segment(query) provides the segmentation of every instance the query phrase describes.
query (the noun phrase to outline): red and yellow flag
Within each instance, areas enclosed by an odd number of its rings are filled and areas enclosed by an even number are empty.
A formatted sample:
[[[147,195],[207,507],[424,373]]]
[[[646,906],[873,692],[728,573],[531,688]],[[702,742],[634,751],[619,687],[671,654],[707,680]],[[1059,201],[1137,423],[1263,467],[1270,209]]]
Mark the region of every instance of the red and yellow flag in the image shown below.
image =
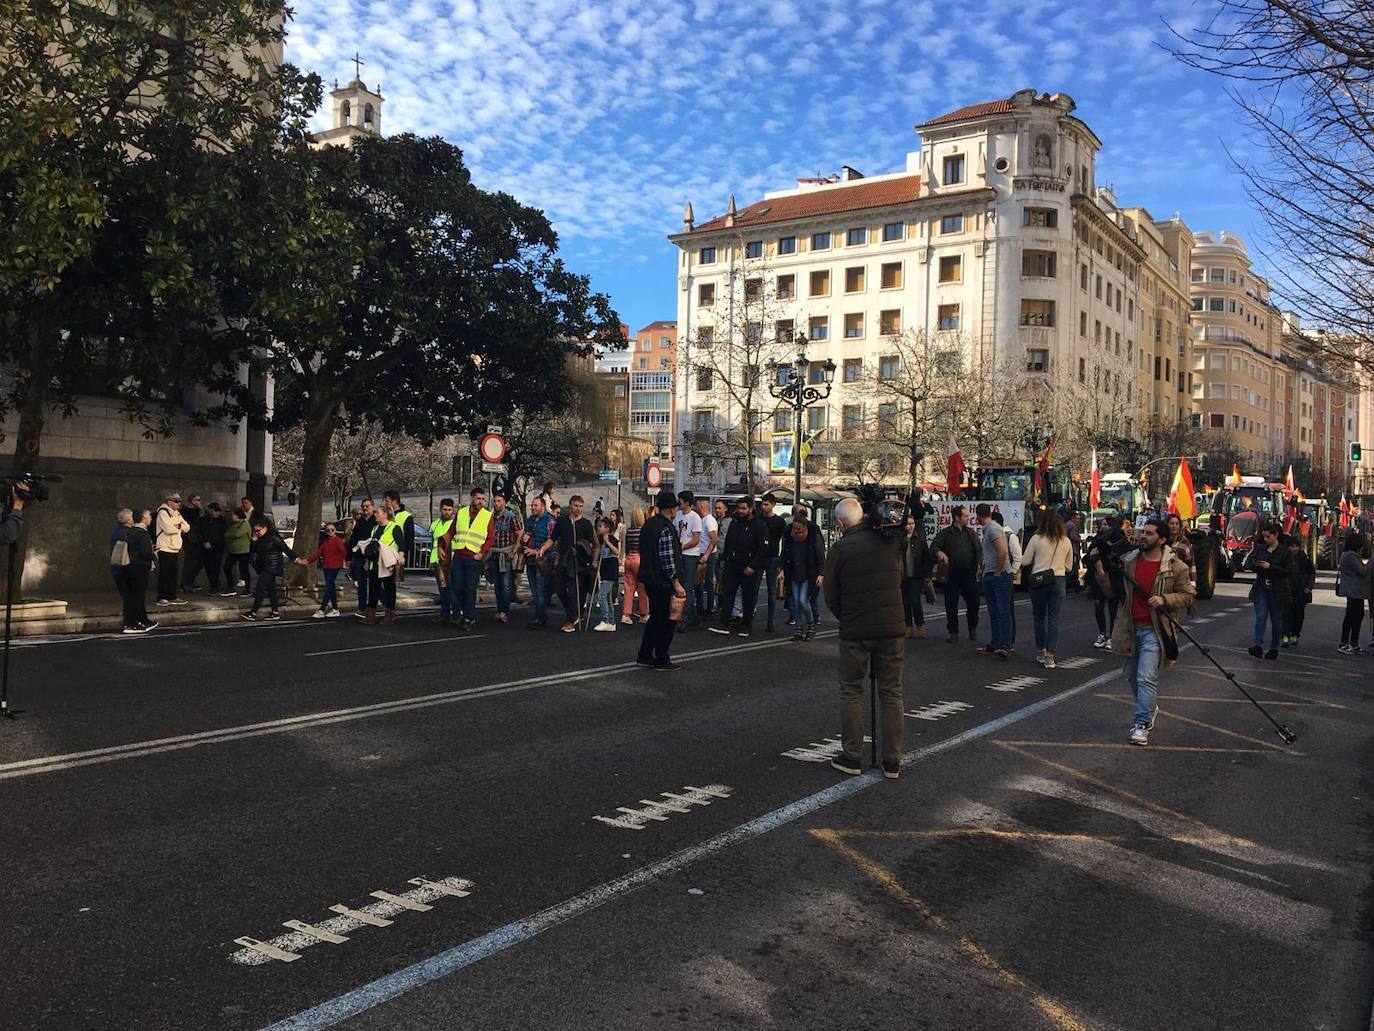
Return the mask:
[[[1180,462],[1171,487],[1168,504],[1168,510],[1177,514],[1184,520],[1195,519],[1197,511],[1192,478],[1185,457]]]
[[[1242,481],[1241,475],[1239,471],[1238,464],[1233,464],[1233,471],[1227,485],[1240,487]]]

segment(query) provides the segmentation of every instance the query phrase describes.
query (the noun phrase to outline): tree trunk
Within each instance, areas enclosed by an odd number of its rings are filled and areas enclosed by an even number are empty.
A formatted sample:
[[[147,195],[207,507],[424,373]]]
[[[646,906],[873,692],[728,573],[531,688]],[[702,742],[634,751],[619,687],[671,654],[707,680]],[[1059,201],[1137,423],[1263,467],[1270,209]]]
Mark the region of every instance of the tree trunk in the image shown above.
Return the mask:
[[[305,426],[303,462],[299,487],[297,525],[294,549],[301,558],[314,551],[316,538],[321,521],[327,481],[330,446],[338,406],[334,403],[324,402],[312,407]],[[294,567],[287,580],[292,586],[306,586],[312,581],[313,573],[308,567]]]
[[[30,343],[27,363],[29,379],[19,411],[15,445],[14,472],[19,473],[37,472],[41,454],[42,435],[45,427],[52,371],[59,339],[58,332],[43,321],[30,332]],[[25,510],[24,528],[15,546],[14,593],[16,601],[22,599],[28,530],[37,506],[30,504]],[[7,566],[0,565],[0,580],[5,576]]]

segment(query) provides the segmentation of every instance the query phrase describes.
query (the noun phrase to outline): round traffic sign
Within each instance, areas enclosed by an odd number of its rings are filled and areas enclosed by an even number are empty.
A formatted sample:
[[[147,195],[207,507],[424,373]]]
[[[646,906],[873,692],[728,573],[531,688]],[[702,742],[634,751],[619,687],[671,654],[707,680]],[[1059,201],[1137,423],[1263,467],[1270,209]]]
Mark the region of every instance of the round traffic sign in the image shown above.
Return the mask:
[[[483,460],[490,463],[500,463],[505,457],[507,449],[503,437],[494,433],[486,433],[479,442],[479,452]]]
[[[662,482],[662,473],[660,467],[655,463],[650,463],[647,468],[646,475],[646,482],[649,487],[654,488],[658,488]]]

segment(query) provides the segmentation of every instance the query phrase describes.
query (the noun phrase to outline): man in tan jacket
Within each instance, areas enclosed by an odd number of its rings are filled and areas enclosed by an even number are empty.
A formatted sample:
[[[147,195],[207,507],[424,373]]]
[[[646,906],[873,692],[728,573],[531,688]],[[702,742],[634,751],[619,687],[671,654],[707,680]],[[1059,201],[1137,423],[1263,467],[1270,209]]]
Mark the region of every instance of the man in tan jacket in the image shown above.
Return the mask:
[[[1171,614],[1191,606],[1196,593],[1187,566],[1164,541],[1169,537],[1166,523],[1156,516],[1148,520],[1138,534],[1138,549],[1127,554],[1122,563],[1124,578],[1110,575],[1099,558],[1094,564],[1096,577],[1106,597],[1122,596],[1124,602],[1113,632],[1112,649],[1124,658],[1123,672],[1131,686],[1137,706],[1129,739],[1131,744],[1145,746],[1156,717],[1159,668],[1172,665],[1177,653]]]
[[[186,605],[185,601],[177,597],[178,583],[178,561],[183,541],[181,536],[191,528],[181,513],[182,496],[177,492],[171,492],[157,511],[154,538],[157,568],[157,606],[173,606]]]

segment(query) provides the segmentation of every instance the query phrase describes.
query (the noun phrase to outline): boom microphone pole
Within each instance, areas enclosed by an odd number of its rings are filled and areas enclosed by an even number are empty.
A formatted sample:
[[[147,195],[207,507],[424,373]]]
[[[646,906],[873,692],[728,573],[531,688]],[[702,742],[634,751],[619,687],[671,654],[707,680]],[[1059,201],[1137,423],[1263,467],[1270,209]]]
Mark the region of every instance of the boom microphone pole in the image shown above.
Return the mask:
[[[1280,738],[1287,744],[1294,744],[1297,736],[1284,725],[1275,720],[1268,710],[1251,695],[1239,682],[1233,673],[1221,665],[1213,656],[1211,650],[1200,642],[1176,619],[1171,611],[1166,608],[1154,609],[1166,616],[1174,630],[1182,633],[1217,669],[1240,693],[1256,707],[1272,725]],[[1135,579],[1125,572],[1124,564],[1116,560],[1116,570],[1133,589],[1139,592],[1148,599],[1150,595]]]

